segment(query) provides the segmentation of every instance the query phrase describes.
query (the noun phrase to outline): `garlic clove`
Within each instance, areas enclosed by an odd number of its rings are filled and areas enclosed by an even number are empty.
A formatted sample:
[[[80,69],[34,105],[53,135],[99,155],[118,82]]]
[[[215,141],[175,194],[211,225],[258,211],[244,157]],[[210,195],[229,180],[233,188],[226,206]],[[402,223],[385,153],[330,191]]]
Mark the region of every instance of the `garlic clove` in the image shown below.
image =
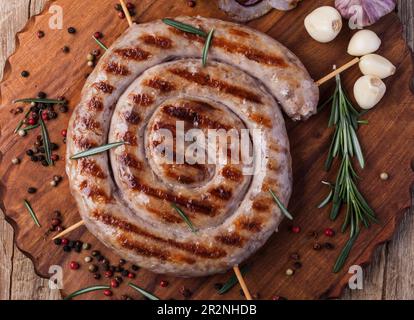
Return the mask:
[[[361,72],[365,75],[372,75],[384,79],[390,76],[395,74],[396,68],[389,60],[379,55],[375,54],[370,54],[362,57],[360,61],[359,65]]]
[[[351,39],[348,48],[348,54],[355,56],[361,56],[369,54],[374,52],[378,50],[381,44],[381,40],[376,33],[370,30],[361,30],[354,34],[354,35]]]
[[[370,109],[379,103],[384,96],[386,91],[386,87],[384,83],[380,78],[373,76],[369,75],[365,75],[357,80],[354,86],[354,96],[359,106],[363,109]]]
[[[335,39],[340,32],[342,28],[342,18],[340,14],[334,7],[327,6],[323,6],[316,9],[307,16],[304,21],[305,27],[310,36],[317,41],[322,43],[326,43],[331,41]]]

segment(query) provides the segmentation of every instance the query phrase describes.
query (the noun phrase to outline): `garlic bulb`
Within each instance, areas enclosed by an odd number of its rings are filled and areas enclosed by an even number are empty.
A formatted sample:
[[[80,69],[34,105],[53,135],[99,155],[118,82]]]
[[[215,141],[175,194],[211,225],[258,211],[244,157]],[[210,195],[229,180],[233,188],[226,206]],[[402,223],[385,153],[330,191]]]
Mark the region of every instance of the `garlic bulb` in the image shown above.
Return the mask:
[[[334,40],[341,30],[342,28],[342,18],[339,12],[335,8],[328,6],[323,6],[316,9],[307,16],[304,21],[306,29],[312,38],[319,42],[326,43]]]
[[[350,26],[354,28],[360,28],[371,25],[378,21],[380,18],[394,10],[396,6],[396,0],[335,0],[335,6],[340,12],[343,17],[350,20]]]
[[[361,30],[354,34],[350,41],[348,48],[348,54],[355,56],[361,56],[369,54],[374,52],[378,50],[381,44],[381,40],[376,34],[376,33],[370,30]]]
[[[359,106],[363,109],[370,109],[377,105],[384,96],[386,91],[386,87],[384,83],[380,78],[371,75],[367,75],[358,79],[354,86],[354,95],[357,102]]]
[[[396,68],[390,61],[383,57],[379,55],[375,54],[368,54],[370,55],[363,56],[360,61],[359,65],[361,72],[365,75],[371,75],[381,78],[379,79],[384,79],[396,73]]]

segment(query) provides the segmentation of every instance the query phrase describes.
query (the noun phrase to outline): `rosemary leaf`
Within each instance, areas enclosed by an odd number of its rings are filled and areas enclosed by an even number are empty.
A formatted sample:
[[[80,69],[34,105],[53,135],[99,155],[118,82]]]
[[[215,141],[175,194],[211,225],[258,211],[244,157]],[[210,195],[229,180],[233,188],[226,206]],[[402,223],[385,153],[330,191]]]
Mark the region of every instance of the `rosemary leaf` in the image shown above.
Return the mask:
[[[357,136],[355,131],[353,127],[350,127],[350,132],[354,149],[355,152],[359,162],[361,168],[364,169],[365,165],[365,162],[361,147]]]
[[[30,108],[25,114],[24,118],[21,120],[19,122],[15,130],[14,131],[15,134],[18,133],[18,132],[22,127],[24,123],[24,119],[26,119],[31,112]]]
[[[343,267],[346,261],[355,242],[358,237],[360,231],[356,231],[354,235],[350,237],[350,238],[345,245],[340,254],[334,266],[333,271],[334,273],[338,273]]]
[[[25,99],[20,99],[12,101],[15,103],[33,103],[31,102],[46,104],[64,104],[67,102],[64,100],[57,100],[49,99],[31,98],[23,98]]]
[[[190,25],[173,20],[171,19],[165,18],[161,20],[164,22],[164,23],[177,29],[185,32],[198,35],[202,37],[207,38],[208,35],[202,30],[194,27]]]
[[[195,233],[198,231],[194,226],[190,219],[189,218],[176,204],[172,204],[172,206],[175,210],[186,223],[194,234]]]
[[[98,39],[94,36],[92,36],[92,37],[99,46],[106,51],[109,49]]]
[[[232,289],[238,282],[237,276],[234,273],[222,287],[218,292],[219,295],[222,295],[226,293]],[[240,270],[241,274],[243,275],[248,271],[248,267],[247,266],[243,266]]]
[[[205,43],[204,50],[203,48],[202,61],[203,67],[206,67],[207,64],[208,54],[213,38],[215,30],[213,28],[209,33],[207,39]]]
[[[79,159],[88,157],[102,153],[114,148],[116,148],[125,144],[127,143],[123,142],[114,142],[116,143],[111,143],[107,144],[94,148],[84,151],[74,155],[69,159],[73,160],[77,160]]]
[[[35,129],[39,127],[41,125],[39,124],[35,124],[37,125],[28,126],[24,128],[22,129],[27,132]]]
[[[332,200],[333,196],[333,190],[331,190],[328,196],[319,204],[317,208],[321,209],[322,208],[329,204]]]
[[[49,136],[46,125],[42,118],[40,116],[39,122],[40,120],[41,132],[41,133],[45,150],[46,159],[49,165],[49,166],[53,166],[54,162],[53,164],[52,156],[51,145],[50,141]]]
[[[41,226],[37,217],[31,206],[31,204],[26,200],[24,200],[24,204],[26,208],[30,214],[37,227],[41,228]]]
[[[293,216],[291,215],[287,209],[275,194],[272,190],[269,189],[269,191],[273,198],[276,203],[279,207],[282,212],[288,219],[293,220]]]
[[[65,297],[64,300],[70,300],[77,296],[85,294],[91,292],[97,291],[110,289],[110,286],[100,285],[96,286],[93,286],[82,289],[74,292]]]
[[[154,301],[161,300],[158,297],[139,287],[132,283],[128,283],[128,286],[132,288],[143,295],[144,296],[149,299]]]

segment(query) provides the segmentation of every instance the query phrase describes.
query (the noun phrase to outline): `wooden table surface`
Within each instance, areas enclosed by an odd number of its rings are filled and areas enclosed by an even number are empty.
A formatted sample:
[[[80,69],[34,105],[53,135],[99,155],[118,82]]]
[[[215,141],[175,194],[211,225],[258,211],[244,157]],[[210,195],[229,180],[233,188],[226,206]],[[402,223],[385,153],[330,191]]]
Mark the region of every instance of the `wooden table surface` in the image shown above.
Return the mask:
[[[371,265],[364,270],[364,290],[346,290],[343,299],[414,299],[414,266],[412,262],[414,258],[414,222],[413,209],[406,215],[392,241],[379,248]],[[60,293],[49,289],[47,280],[39,278],[34,272],[32,263],[16,247],[13,242],[13,230],[4,219],[3,214],[0,210],[0,300],[33,299],[60,299]],[[15,51],[15,34],[24,27],[29,17],[38,14],[42,9],[47,0],[0,0],[0,78],[1,80],[5,59]],[[410,47],[414,48],[414,2],[410,0],[399,0],[399,14],[403,24],[406,37]]]

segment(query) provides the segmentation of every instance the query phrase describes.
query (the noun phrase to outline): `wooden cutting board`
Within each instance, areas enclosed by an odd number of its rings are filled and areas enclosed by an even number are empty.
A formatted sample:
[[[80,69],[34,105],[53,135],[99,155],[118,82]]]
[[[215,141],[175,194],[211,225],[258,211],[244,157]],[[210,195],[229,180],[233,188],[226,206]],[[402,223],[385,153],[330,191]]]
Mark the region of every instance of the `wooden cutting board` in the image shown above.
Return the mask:
[[[414,98],[409,88],[412,83],[413,69],[412,56],[401,36],[401,24],[395,14],[390,14],[370,29],[378,33],[383,41],[379,53],[390,59],[398,68],[397,74],[386,80],[388,93],[379,105],[364,117],[370,122],[359,131],[367,163],[366,169],[361,174],[360,188],[378,215],[380,223],[362,232],[343,271],[338,274],[332,273],[333,264],[348,235],[339,234],[329,239],[322,235],[316,240],[308,236],[309,232],[317,231],[320,235],[327,226],[339,230],[343,216],[336,223],[328,220],[329,208],[321,210],[315,208],[329,191],[319,183],[322,179],[335,180],[336,167],[328,175],[323,169],[332,132],[327,127],[329,108],[305,122],[294,123],[287,121],[292,150],[294,177],[294,191],[289,208],[295,217],[294,224],[301,227],[301,233],[295,234],[290,231],[291,224],[284,221],[279,230],[261,250],[248,261],[250,269],[245,278],[253,294],[258,293],[265,300],[277,295],[292,299],[337,298],[349,279],[348,267],[352,265],[364,265],[370,262],[374,249],[381,243],[390,239],[404,211],[410,204],[410,186],[413,181],[414,119],[413,112]],[[66,179],[56,188],[49,187],[49,182],[55,174],[64,175],[64,161],[59,161],[54,168],[44,168],[29,162],[24,152],[32,146],[37,133],[21,138],[12,133],[20,118],[13,116],[9,111],[17,106],[11,102],[18,98],[34,96],[40,91],[45,91],[51,97],[64,96],[70,100],[70,112],[77,105],[86,75],[91,70],[86,65],[86,55],[97,47],[90,36],[96,31],[102,31],[105,36],[103,42],[109,45],[127,28],[127,22],[118,18],[114,9],[115,0],[87,1],[58,0],[52,3],[63,8],[64,30],[51,30],[48,26],[50,16],[48,4],[43,14],[31,19],[22,32],[18,34],[18,48],[6,64],[4,79],[0,86],[1,92],[0,123],[1,127],[0,148],[1,206],[14,229],[17,246],[32,260],[39,275],[47,277],[50,265],[61,265],[64,271],[63,295],[90,285],[109,283],[108,279],[94,280],[83,260],[88,252],[66,254],[44,235],[55,210],[63,211],[65,225],[70,226],[80,219]],[[318,79],[330,71],[333,64],[341,65],[352,59],[345,52],[352,33],[346,25],[338,38],[330,44],[319,44],[308,36],[303,26],[304,17],[312,10],[321,5],[332,5],[333,1],[321,0],[317,1],[305,1],[295,10],[287,13],[275,11],[248,24],[274,37],[298,55],[314,78]],[[192,299],[240,299],[239,287],[224,296],[217,295],[213,284],[223,282],[232,274],[193,279],[180,279],[140,270],[134,282],[164,299],[183,299],[179,291],[183,285],[193,292]],[[145,22],[166,16],[199,15],[230,20],[217,6],[215,1],[198,1],[196,8],[187,7],[186,1],[144,0],[137,2],[138,22]],[[120,258],[101,245],[83,226],[68,237],[91,243],[94,250],[99,250],[115,265]],[[60,131],[66,128],[71,112],[48,124],[53,141],[61,142]],[[23,198],[29,199],[42,224],[41,229],[35,227],[23,204]],[[285,270],[292,267],[291,254],[298,252],[303,266],[291,278],[285,275]],[[360,75],[359,69],[355,67],[343,75],[345,86],[350,93],[353,84]],[[332,242],[336,249],[317,251],[312,249],[314,242]],[[114,291],[114,299],[126,294],[140,298],[124,284]],[[332,93],[333,83],[321,87],[321,102]],[[70,260],[81,262],[81,269],[75,272],[69,269]],[[82,298],[104,299],[103,293],[90,293]],[[380,172],[388,172],[391,178],[385,182],[379,179]],[[33,186],[39,189],[36,195],[28,195],[26,189]],[[16,156],[23,160],[19,166],[12,165],[11,161]],[[36,37],[37,30],[43,30],[47,34],[41,40]],[[160,280],[168,280],[171,284],[166,288],[159,287]],[[65,30],[72,25],[78,32],[73,36]],[[66,45],[70,47],[70,54],[64,54],[60,48]],[[30,77],[22,78],[19,74],[24,70],[30,71]],[[65,152],[63,143],[58,152],[62,158]]]

